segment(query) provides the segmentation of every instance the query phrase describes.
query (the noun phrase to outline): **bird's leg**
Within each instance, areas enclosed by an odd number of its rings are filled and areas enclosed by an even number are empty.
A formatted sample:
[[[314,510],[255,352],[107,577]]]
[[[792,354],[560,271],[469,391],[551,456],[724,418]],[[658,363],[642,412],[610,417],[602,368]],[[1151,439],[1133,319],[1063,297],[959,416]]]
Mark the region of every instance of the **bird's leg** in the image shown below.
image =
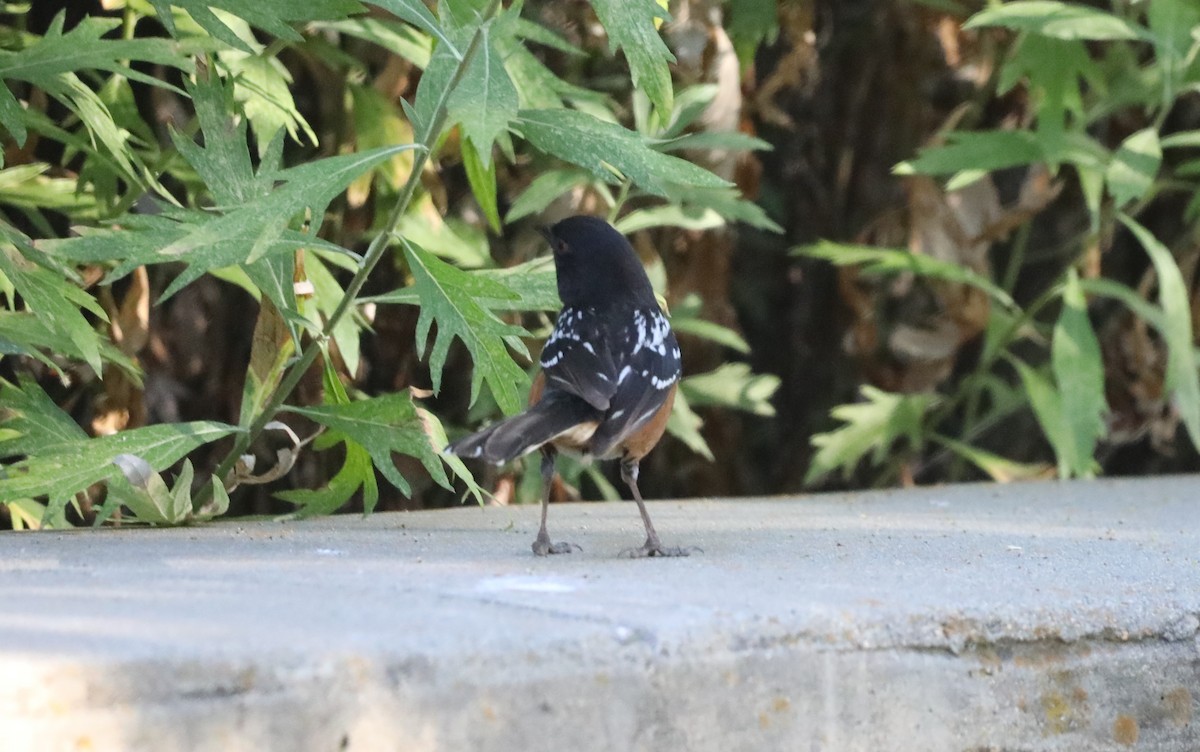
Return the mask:
[[[630,489],[641,515],[647,534],[647,540],[640,549],[628,549],[621,554],[631,558],[654,557],[677,557],[690,555],[691,549],[676,547],[663,547],[648,514],[637,484],[639,469],[638,459],[624,458],[621,462],[621,476]]]
[[[577,545],[564,542],[552,543],[547,530],[547,518],[549,502],[555,469],[556,450],[547,444],[542,450],[541,472],[543,484],[543,491],[540,528],[537,537],[532,545],[533,552],[539,556],[569,553],[574,549],[581,549]]]

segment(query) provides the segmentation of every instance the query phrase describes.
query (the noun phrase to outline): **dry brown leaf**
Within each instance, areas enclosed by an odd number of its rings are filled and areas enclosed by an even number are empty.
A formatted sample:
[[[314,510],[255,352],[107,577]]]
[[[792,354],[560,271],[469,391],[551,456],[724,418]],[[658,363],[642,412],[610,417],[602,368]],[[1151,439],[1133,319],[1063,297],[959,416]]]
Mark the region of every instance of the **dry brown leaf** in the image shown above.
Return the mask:
[[[124,354],[137,364],[138,356],[149,340],[150,287],[146,268],[142,266],[135,269],[129,276],[130,285],[119,306],[108,296],[103,296],[110,322],[110,335],[113,342]],[[122,370],[110,364],[104,367],[104,393],[96,401],[91,427],[94,435],[101,436],[114,434],[126,429],[140,427],[146,424],[146,411],[143,388]]]

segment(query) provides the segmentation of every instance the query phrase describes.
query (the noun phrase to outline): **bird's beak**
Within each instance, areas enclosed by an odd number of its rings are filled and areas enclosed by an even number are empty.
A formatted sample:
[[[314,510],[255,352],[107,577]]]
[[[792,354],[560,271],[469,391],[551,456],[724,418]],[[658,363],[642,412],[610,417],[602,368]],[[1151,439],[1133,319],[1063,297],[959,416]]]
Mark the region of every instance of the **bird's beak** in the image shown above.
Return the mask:
[[[549,244],[553,247],[554,239],[552,228],[548,225],[542,225],[537,228],[539,233],[544,237]]]

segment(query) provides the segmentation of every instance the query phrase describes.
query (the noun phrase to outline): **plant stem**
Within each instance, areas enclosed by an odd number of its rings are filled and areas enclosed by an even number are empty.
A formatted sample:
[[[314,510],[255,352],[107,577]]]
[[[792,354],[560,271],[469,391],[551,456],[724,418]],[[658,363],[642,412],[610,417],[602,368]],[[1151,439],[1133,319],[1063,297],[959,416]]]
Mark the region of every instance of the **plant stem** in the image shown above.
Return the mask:
[[[1032,222],[1025,222],[1017,231],[1001,284],[1003,290],[1012,296],[1024,261],[1032,226]],[[978,417],[982,393],[978,383],[980,378],[993,364],[980,359],[971,375],[964,381],[963,386],[967,391],[966,405],[964,410],[963,427],[964,431],[972,431]],[[950,477],[955,480],[960,479],[965,469],[967,461],[963,456],[955,454],[949,471]],[[1015,330],[1006,333],[1006,338],[1011,334],[1015,335]]]
[[[607,219],[610,224],[615,222],[620,211],[628,197],[632,184],[632,180],[626,177],[622,182],[617,196],[609,212]]]
[[[500,7],[500,0],[492,0],[482,14],[483,21],[473,35],[448,84],[440,94],[433,116],[425,124],[417,143],[421,148],[415,151],[412,169],[383,227],[370,243],[359,268],[348,285],[337,307],[328,317],[320,334],[308,342],[274,391],[261,412],[246,429],[238,434],[233,447],[212,473],[224,482],[237,461],[280,410],[284,401],[295,388],[321,352],[321,345],[331,337],[334,329],[355,302],[372,271],[382,258],[402,217],[406,212],[417,187],[424,167],[446,122],[449,97],[463,77],[485,36],[484,28]],[[196,495],[193,507],[201,508],[211,494],[211,484],[204,484]]]

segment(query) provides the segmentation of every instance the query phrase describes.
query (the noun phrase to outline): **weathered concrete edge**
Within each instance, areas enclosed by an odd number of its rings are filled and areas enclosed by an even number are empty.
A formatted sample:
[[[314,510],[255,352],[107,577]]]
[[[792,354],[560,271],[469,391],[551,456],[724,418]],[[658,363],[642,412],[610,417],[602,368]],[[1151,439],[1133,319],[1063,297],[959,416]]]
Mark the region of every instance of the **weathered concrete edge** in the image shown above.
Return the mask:
[[[1141,748],[1190,751],[1200,747],[1200,719],[1192,717],[1200,691],[1200,646],[1196,639],[1144,640],[1029,641],[967,646],[957,654],[943,649],[855,649],[782,641],[723,651],[666,650],[637,641],[607,654],[580,643],[540,655],[473,655],[451,660],[415,654],[332,653],[318,657],[283,653],[256,659],[123,662],[119,664],[15,663],[6,679],[10,700],[0,711],[0,735],[9,750],[87,749],[94,739],[129,750],[307,750],[312,749],[513,750],[568,746],[573,752],[619,749],[787,749],[805,743],[823,750],[906,749],[896,730],[910,728],[921,749],[1090,750]]]

